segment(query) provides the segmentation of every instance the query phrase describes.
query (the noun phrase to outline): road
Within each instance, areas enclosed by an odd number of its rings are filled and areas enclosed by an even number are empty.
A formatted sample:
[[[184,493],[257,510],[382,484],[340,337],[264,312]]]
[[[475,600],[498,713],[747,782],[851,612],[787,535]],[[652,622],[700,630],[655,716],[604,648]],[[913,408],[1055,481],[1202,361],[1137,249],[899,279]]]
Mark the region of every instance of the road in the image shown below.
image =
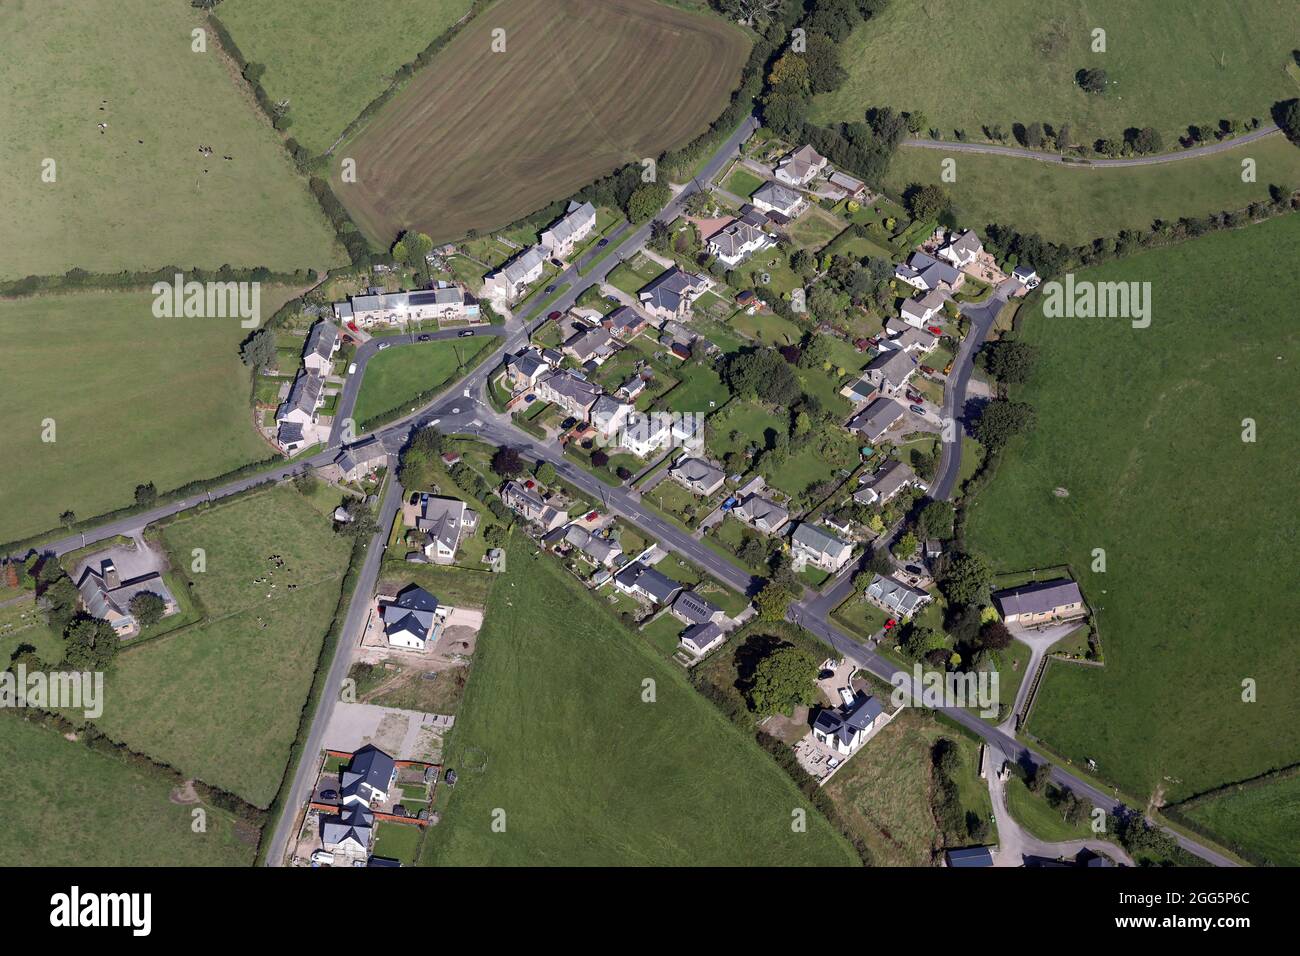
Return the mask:
[[[921,138],[904,139],[903,145],[908,147],[1021,158],[1059,165],[1074,169],[1103,169],[1125,167],[1159,165],[1193,159],[1223,152],[1280,132],[1278,127],[1271,124],[1237,137],[1173,153],[1114,159],[1101,159],[1091,158],[1085,161],[1067,161],[1060,153],[1051,153],[1018,147],[946,141]]]

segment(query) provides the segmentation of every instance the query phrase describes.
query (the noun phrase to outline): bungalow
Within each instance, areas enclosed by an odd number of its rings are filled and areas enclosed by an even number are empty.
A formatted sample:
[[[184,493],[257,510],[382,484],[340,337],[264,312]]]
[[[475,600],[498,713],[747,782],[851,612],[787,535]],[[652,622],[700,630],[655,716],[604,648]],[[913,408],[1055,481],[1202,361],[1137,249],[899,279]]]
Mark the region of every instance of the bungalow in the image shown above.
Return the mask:
[[[1018,284],[1030,290],[1034,289],[1039,285],[1041,280],[1034,269],[1030,266],[1018,265],[1013,271],[1012,275]]]
[[[530,285],[542,277],[547,257],[546,250],[540,246],[532,246],[497,270],[489,274],[485,279],[482,295],[512,302],[523,296]]]
[[[543,358],[541,353],[534,349],[527,349],[515,355],[506,357],[505,363],[507,374],[514,385],[520,388],[530,388],[535,386],[540,378],[551,370],[551,365]]]
[[[151,571],[124,579],[111,558],[104,558],[96,568],[88,564],[83,570],[77,585],[83,606],[90,616],[107,621],[119,637],[134,636],[139,630],[139,624],[130,606],[133,599],[142,594],[152,594],[162,599],[164,606],[164,616],[175,614],[179,607],[159,572]]]
[[[903,390],[918,366],[917,360],[904,349],[883,351],[864,368],[863,378],[884,395],[894,395]]]
[[[855,752],[875,726],[884,711],[876,697],[859,694],[852,703],[839,710],[824,709],[819,712],[813,724],[812,732],[814,739],[842,755],[847,756]]]
[[[700,657],[724,641],[726,635],[718,623],[706,622],[689,626],[679,638],[679,645],[696,657]]]
[[[341,346],[341,337],[338,327],[327,321],[322,320],[312,326],[307,337],[303,355],[303,363],[308,372],[321,376],[328,376],[332,370],[332,359]]]
[[[939,256],[958,268],[964,268],[972,264],[983,249],[982,242],[972,230],[968,230],[939,250]]]
[[[900,350],[921,355],[926,354],[937,345],[938,336],[924,328],[918,328],[892,317],[885,323],[885,330],[889,337],[880,341],[881,350]]]
[[[828,161],[809,145],[803,145],[785,156],[777,165],[774,171],[775,178],[781,182],[793,187],[802,187],[811,182],[827,168]]]
[[[1037,582],[997,592],[993,595],[993,599],[1003,617],[1005,623],[1032,626],[1080,618],[1087,614],[1077,582],[1067,579],[1058,579],[1050,581]]]
[[[840,171],[833,171],[828,179],[830,185],[835,188],[836,192],[842,193],[845,198],[856,200],[864,199],[867,190],[864,182]]]
[[[436,598],[420,586],[411,584],[391,600],[381,599],[379,603],[379,617],[389,646],[422,651],[437,637],[438,626],[445,620],[447,610],[440,607]]]
[[[706,497],[713,495],[724,485],[726,476],[723,470],[700,458],[684,456],[670,467],[669,474],[675,480],[694,494]]]
[[[614,575],[614,583],[616,588],[624,593],[641,597],[655,604],[662,605],[669,604],[685,586],[637,560],[629,564]]]
[[[603,327],[597,326],[581,329],[564,342],[562,351],[581,363],[594,359],[602,361],[610,356],[619,347],[612,340],[611,332]]]
[[[354,805],[346,808],[341,814],[320,817],[320,832],[322,847],[325,851],[342,853],[352,851],[361,854],[368,854],[373,837],[374,815],[363,806]]]
[[[617,400],[607,395],[601,395],[592,406],[590,413],[590,423],[604,438],[611,439],[624,427],[629,417],[635,410],[634,406]]]
[[[339,773],[340,795],[344,806],[359,805],[372,810],[372,804],[383,804],[388,802],[388,794],[397,778],[395,762],[392,757],[372,745],[367,745],[352,754],[349,764]]]
[[[893,577],[874,574],[863,595],[869,602],[903,620],[909,618],[933,599],[927,592],[907,586]]]
[[[412,492],[403,504],[403,522],[406,527],[416,529],[427,534],[426,542],[421,549],[429,560],[436,564],[452,564],[462,536],[473,532],[477,526],[477,515],[466,507],[465,502],[453,498],[441,497],[422,492]]]
[[[596,225],[596,210],[590,202],[578,203],[571,200],[565,214],[540,235],[540,244],[550,256],[565,259],[573,252],[579,242],[592,232]]]
[[[569,518],[566,511],[558,510],[545,503],[539,495],[525,483],[509,481],[501,489],[500,496],[504,504],[531,524],[539,525],[543,531],[549,531],[568,522]]]
[[[712,280],[703,275],[687,273],[673,265],[638,291],[638,299],[642,306],[650,315],[664,320],[683,319],[689,316],[693,302],[713,285]]]
[[[615,393],[616,396],[630,402],[635,400],[645,389],[647,384],[645,378],[639,374],[635,374],[618,386]]]
[[[898,460],[890,460],[862,482],[862,487],[852,495],[854,500],[863,504],[870,505],[887,503],[905,487],[913,485],[924,489],[926,486],[909,466]]]
[[[707,244],[709,250],[719,261],[732,268],[740,264],[756,252],[775,244],[775,240],[760,228],[738,218],[708,237]]]
[[[596,535],[575,524],[568,527],[564,532],[563,540],[580,552],[596,565],[608,568],[616,566],[623,553],[618,539]]]
[[[900,311],[903,320],[914,327],[921,328],[931,323],[935,315],[940,313],[948,299],[945,293],[937,289],[904,302]]]
[[[722,610],[705,599],[693,590],[683,590],[670,607],[670,613],[679,620],[688,625],[697,625],[709,623],[719,624],[727,618]]]
[[[797,568],[804,564],[811,564],[825,571],[836,573],[849,561],[852,553],[852,545],[836,537],[823,529],[804,520],[798,524],[791,537],[792,554]]]
[[[635,413],[630,415],[624,427],[621,437],[621,445],[639,457],[645,458],[655,451],[667,446],[671,439],[669,417],[658,414]]]
[[[540,379],[536,385],[536,393],[540,399],[554,403],[570,415],[585,421],[590,410],[601,393],[599,387],[566,370],[560,370]]]
[[[647,324],[646,317],[636,310],[627,306],[621,306],[602,319],[603,324],[614,338],[624,341],[632,339],[646,328]]]
[[[774,212],[791,219],[797,218],[807,207],[807,200],[797,192],[776,182],[768,181],[758,188],[751,196],[752,203],[757,208],[766,212]]]
[[[875,443],[905,414],[906,408],[900,403],[890,398],[880,397],[852,418],[847,424],[848,429],[859,433],[870,442]]]
[[[935,290],[953,291],[959,287],[963,280],[963,274],[955,267],[920,251],[913,253],[906,264],[901,264],[895,267],[895,278],[923,293]]]
[[[752,492],[737,505],[731,509],[731,514],[744,523],[767,535],[773,535],[779,532],[789,520],[789,511],[777,503]]]

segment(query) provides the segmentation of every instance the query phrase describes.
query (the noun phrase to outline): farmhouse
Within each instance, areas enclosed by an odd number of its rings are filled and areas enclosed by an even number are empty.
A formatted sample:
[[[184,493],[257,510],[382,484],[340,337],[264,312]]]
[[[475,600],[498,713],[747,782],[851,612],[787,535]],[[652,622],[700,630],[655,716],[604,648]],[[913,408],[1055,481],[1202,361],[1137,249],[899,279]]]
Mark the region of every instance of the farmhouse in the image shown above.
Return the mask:
[[[791,537],[792,554],[796,568],[804,564],[811,564],[825,571],[833,573],[838,572],[850,559],[852,552],[852,546],[819,527],[805,521],[798,524]]]
[[[361,328],[368,328],[378,325],[404,325],[411,321],[435,320],[440,321],[467,320],[473,321],[479,319],[480,311],[478,300],[457,285],[440,281],[434,289],[405,292],[375,293],[352,297],[350,303],[335,303],[334,310],[339,321],[349,321]]]
[[[561,370],[540,379],[536,385],[536,392],[539,398],[555,404],[573,417],[586,420],[590,410],[601,393],[599,387],[566,370]]]
[[[377,438],[372,437],[340,451],[331,464],[321,469],[321,477],[329,481],[339,481],[350,482],[357,481],[382,467],[386,467],[388,458],[387,451]]]
[[[97,567],[86,565],[77,584],[83,606],[89,615],[107,621],[119,637],[134,636],[139,630],[139,624],[130,607],[133,598],[144,593],[156,595],[164,601],[164,617],[178,612],[178,605],[158,571],[151,571],[123,579],[112,558],[104,558]]]
[[[634,561],[614,575],[614,582],[617,589],[625,593],[643,598],[655,604],[668,605],[682,589],[683,585],[639,561]]]
[[[932,322],[935,315],[940,313],[947,299],[947,295],[941,291],[936,289],[904,302],[900,311],[903,320],[910,325],[919,328],[923,327]]]
[[[725,471],[700,458],[684,456],[670,467],[669,474],[681,485],[697,495],[707,497],[717,492],[725,482]]]
[[[925,591],[909,587],[891,576],[874,574],[864,593],[868,601],[895,616],[900,620],[906,620],[932,600],[931,596]]]
[[[594,534],[574,523],[565,529],[563,540],[575,548],[596,565],[611,568],[615,567],[623,554],[620,543],[615,539]]]
[[[819,712],[813,724],[812,733],[815,740],[844,756],[850,755],[856,751],[875,726],[877,719],[883,714],[883,709],[876,697],[860,694],[852,702],[837,710],[824,709]]]
[[[707,241],[708,250],[720,261],[729,267],[735,267],[760,250],[774,244],[774,239],[760,228],[742,219],[736,219],[710,236]]]
[[[775,502],[752,492],[731,510],[731,514],[744,523],[767,535],[777,534],[789,520],[789,511]]]
[[[307,441],[307,430],[317,422],[317,413],[324,403],[324,377],[304,370],[300,370],[292,385],[288,396],[276,411],[277,440],[282,450],[287,453],[295,451]]]
[[[306,340],[303,363],[308,372],[321,376],[327,376],[332,372],[332,358],[341,346],[341,337],[338,327],[323,320],[312,325]]]
[[[544,248],[540,246],[532,246],[497,270],[489,274],[485,279],[482,295],[511,303],[522,296],[530,285],[542,277],[547,256]]]
[[[655,317],[664,320],[683,319],[690,315],[692,303],[713,285],[712,280],[703,275],[687,273],[674,265],[638,291],[638,299],[645,310]]]
[[[540,245],[553,257],[565,259],[573,252],[579,242],[592,232],[596,224],[596,211],[590,202],[578,203],[571,201],[564,215],[540,235]]]
[[[807,200],[797,192],[770,180],[756,190],[750,197],[754,206],[766,212],[774,212],[791,219],[797,218],[807,206]]]
[[[957,268],[924,252],[918,251],[911,255],[906,264],[901,264],[895,267],[895,278],[922,292],[929,292],[937,289],[951,292],[958,288],[963,280],[963,275]]]
[[[1000,591],[992,596],[1006,624],[1019,624],[1023,626],[1032,626],[1083,617],[1087,613],[1080,590],[1074,581],[1066,579],[1038,582]]]
[[[850,420],[846,425],[850,430],[857,432],[874,444],[907,412],[902,404],[890,398],[879,397]]]
[[[425,533],[427,537],[422,550],[426,558],[436,564],[452,564],[463,535],[472,534],[477,525],[477,515],[466,507],[465,502],[453,498],[441,497],[422,492],[412,492],[403,504],[403,521],[405,526]]]
[[[903,390],[906,384],[917,369],[917,360],[905,350],[890,350],[881,353],[868,364],[864,370],[863,376],[864,380],[885,395],[894,395]]]
[[[982,242],[972,230],[968,230],[952,240],[939,251],[940,257],[960,269],[971,265],[983,250]]]
[[[531,482],[523,483],[509,481],[502,488],[500,496],[504,504],[516,512],[528,522],[539,526],[545,531],[549,531],[568,522],[569,518],[567,511],[558,510],[545,503],[537,493],[529,486]]]
[[[448,613],[448,609],[440,606],[436,598],[426,590],[412,583],[395,597],[387,599],[381,598],[379,604],[379,616],[389,646],[422,651],[436,639],[438,630]]]
[[[808,145],[803,145],[787,155],[779,162],[774,171],[775,178],[781,182],[794,187],[802,187],[807,185],[827,168],[828,161]]]
[[[925,486],[910,467],[898,460],[890,460],[862,482],[862,487],[852,495],[854,500],[865,505],[884,504],[891,500],[899,491],[912,484],[924,490]]]

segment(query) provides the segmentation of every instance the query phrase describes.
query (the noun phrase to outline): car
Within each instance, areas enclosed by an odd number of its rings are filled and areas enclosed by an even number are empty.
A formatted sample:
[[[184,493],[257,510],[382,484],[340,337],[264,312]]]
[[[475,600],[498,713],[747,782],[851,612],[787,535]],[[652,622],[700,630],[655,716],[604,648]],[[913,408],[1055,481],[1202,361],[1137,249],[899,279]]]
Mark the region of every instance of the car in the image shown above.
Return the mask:
[[[557,258],[551,258],[550,260],[551,264],[558,268],[563,268],[564,266],[563,262]]]
[[[884,628],[886,631],[893,629],[896,625],[896,620],[890,617],[885,623]]]
[[[606,295],[606,300],[612,303],[617,304],[620,302],[619,297],[612,295]]]
[[[462,330],[458,335],[458,337],[472,337],[476,334],[474,330],[470,330]]]
[[[562,316],[562,312],[558,311],[552,311],[547,315],[548,320],[554,321],[558,321]]]
[[[932,375],[936,374],[934,369],[927,365],[921,365],[918,370],[924,375]]]
[[[943,371],[944,375],[950,374],[954,364],[950,361],[945,367]]]
[[[556,290],[557,286],[553,284],[545,286],[544,293],[548,294],[552,293]]]
[[[561,423],[561,430],[567,430],[573,427],[577,423],[577,419],[571,416],[565,418]]]
[[[911,574],[918,575],[925,574],[922,568],[916,565],[909,564],[905,566],[904,570]]]
[[[323,800],[334,800],[338,798],[338,792],[333,789],[325,789],[320,792],[320,798]]]
[[[332,865],[334,862],[334,856],[331,852],[321,849],[317,849],[311,855],[311,862],[324,865]]]
[[[431,336],[428,334],[421,334],[417,336],[417,342],[426,342],[431,340]]]
[[[935,335],[942,335],[943,331],[942,327],[938,326],[930,326],[926,328],[929,332]]]
[[[525,404],[529,404],[537,400],[537,396],[534,394],[527,394],[524,398]]]
[[[919,403],[923,401],[923,396],[916,392],[908,390],[906,394],[908,400],[915,403]]]
[[[608,245],[610,239],[604,238],[600,238],[597,243],[597,247],[602,248]]]
[[[926,411],[923,407],[919,405],[914,404],[909,406],[910,411],[918,415],[925,415]]]
[[[357,369],[357,366],[355,362],[349,364],[347,371],[347,375],[352,375],[356,373]]]
[[[381,342],[376,348],[381,351],[390,348],[392,343],[388,342]]]

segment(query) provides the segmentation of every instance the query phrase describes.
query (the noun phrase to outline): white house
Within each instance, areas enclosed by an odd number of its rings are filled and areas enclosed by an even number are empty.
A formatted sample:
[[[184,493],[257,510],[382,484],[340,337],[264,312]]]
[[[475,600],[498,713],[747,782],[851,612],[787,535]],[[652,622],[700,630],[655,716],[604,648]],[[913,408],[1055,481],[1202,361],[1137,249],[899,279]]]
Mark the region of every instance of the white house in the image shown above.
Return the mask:
[[[756,252],[774,244],[775,240],[760,228],[742,219],[736,219],[710,236],[707,241],[708,250],[722,263],[733,268],[743,262]]]
[[[564,259],[571,254],[579,242],[592,232],[596,224],[596,211],[590,202],[578,203],[571,201],[564,215],[540,234],[540,245],[553,257]]]
[[[352,297],[348,303],[336,303],[333,308],[339,321],[350,322],[361,328],[368,328],[378,325],[404,325],[412,321],[449,321],[460,320],[477,321],[480,315],[479,301],[458,285],[439,280],[434,289],[385,293],[372,292],[365,295]]]
[[[972,230],[968,230],[955,239],[950,239],[949,243],[939,250],[938,256],[960,269],[971,265],[983,250],[982,242]]]
[[[881,340],[879,344],[881,350],[902,350],[919,356],[929,352],[936,346],[939,337],[925,328],[917,328],[897,318],[892,317],[886,321],[885,330],[887,337]]]
[[[857,750],[883,713],[883,709],[878,700],[870,696],[859,694],[852,703],[838,710],[821,710],[814,722],[812,732],[815,740],[847,757]]]
[[[803,145],[785,156],[778,164],[774,171],[775,178],[784,184],[795,187],[805,187],[827,168],[828,161],[809,145]]]
[[[932,322],[936,315],[940,314],[947,299],[946,294],[937,289],[915,298],[905,301],[900,309],[902,320],[917,328],[921,328]]]
[[[392,757],[372,745],[368,745],[352,754],[349,764],[339,772],[340,796],[344,807],[356,805],[369,809],[388,802],[388,794],[397,778],[396,766]]]
[[[800,568],[803,564],[811,564],[825,571],[833,573],[838,572],[850,559],[852,552],[852,545],[838,538],[821,528],[805,521],[799,523],[792,534],[791,541],[792,554],[796,568]]]
[[[694,301],[713,285],[713,281],[706,275],[687,273],[674,265],[638,290],[638,299],[641,305],[650,315],[663,320],[685,319],[689,314]]]
[[[952,291],[958,288],[964,279],[962,273],[952,265],[935,258],[924,252],[918,251],[911,255],[906,264],[900,264],[895,267],[895,278],[921,292],[927,292],[937,289]]]
[[[606,439],[611,439],[623,429],[629,417],[635,410],[635,406],[617,400],[607,395],[601,395],[592,406],[590,412],[590,423],[595,430]]]
[[[629,416],[623,428],[620,442],[622,446],[641,458],[646,458],[655,451],[667,446],[671,439],[670,417],[658,414],[634,413]]]
[[[412,492],[403,504],[403,520],[406,527],[418,529],[426,535],[425,542],[421,549],[430,562],[444,565],[453,563],[460,542],[463,536],[472,534],[477,526],[477,515],[461,500],[419,492]]]
[[[523,296],[530,285],[542,277],[547,256],[546,251],[542,246],[532,246],[497,270],[487,275],[485,279],[482,295],[511,302]]]
[[[714,622],[707,622],[692,625],[683,632],[679,639],[679,646],[699,658],[723,642],[726,636],[720,625]]]
[[[410,585],[392,599],[379,599],[379,616],[389,646],[419,651],[425,650],[428,644],[436,640],[438,630],[447,617],[449,609],[440,606],[436,598],[426,590],[416,585]]]
[[[932,600],[931,596],[925,591],[907,586],[893,577],[874,574],[864,593],[868,601],[893,615],[900,620],[907,620]]]
[[[1018,265],[1013,271],[1012,275],[1018,284],[1030,290],[1036,288],[1040,283],[1040,279],[1035,271],[1032,267],[1023,265]]]
[[[768,181],[758,188],[751,196],[751,203],[759,209],[768,212],[774,212],[791,219],[797,218],[807,207],[807,200],[796,191],[773,181]]]
[[[914,486],[924,489],[926,486],[909,466],[900,461],[892,459],[869,476],[864,476],[860,489],[853,494],[854,500],[866,505],[883,504],[888,502],[907,486]]]
[[[309,372],[325,377],[331,373],[333,356],[337,353],[341,345],[341,337],[338,327],[329,322],[322,320],[313,325],[307,337],[303,357],[304,366]]]

